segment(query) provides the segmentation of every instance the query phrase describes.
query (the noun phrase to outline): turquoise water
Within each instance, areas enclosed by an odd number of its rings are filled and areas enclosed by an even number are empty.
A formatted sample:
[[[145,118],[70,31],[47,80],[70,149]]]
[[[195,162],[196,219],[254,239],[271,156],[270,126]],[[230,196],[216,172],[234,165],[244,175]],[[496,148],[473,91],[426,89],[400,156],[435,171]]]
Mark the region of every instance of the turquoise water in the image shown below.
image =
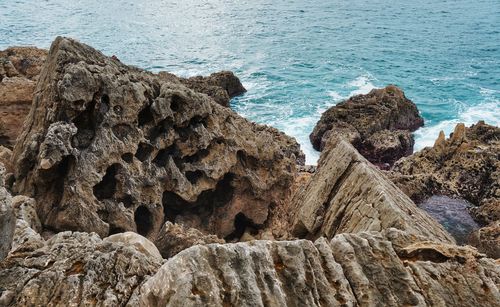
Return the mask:
[[[418,106],[426,121],[426,127],[417,132],[417,148],[432,144],[441,129],[449,133],[456,122],[472,123],[481,119],[498,126],[500,121],[500,0],[413,1],[401,0],[386,1],[378,0],[240,1],[159,1],[82,1],[0,0],[0,49],[13,45],[34,45],[47,48],[56,35],[74,37],[110,55],[115,54],[124,62],[154,71],[165,70],[185,76],[205,74],[224,69],[234,70],[248,89],[248,93],[234,100],[232,108],[249,119],[274,126],[297,138],[306,153],[308,162],[314,164],[318,155],[309,145],[308,136],[323,110],[349,96],[391,83],[399,85]]]

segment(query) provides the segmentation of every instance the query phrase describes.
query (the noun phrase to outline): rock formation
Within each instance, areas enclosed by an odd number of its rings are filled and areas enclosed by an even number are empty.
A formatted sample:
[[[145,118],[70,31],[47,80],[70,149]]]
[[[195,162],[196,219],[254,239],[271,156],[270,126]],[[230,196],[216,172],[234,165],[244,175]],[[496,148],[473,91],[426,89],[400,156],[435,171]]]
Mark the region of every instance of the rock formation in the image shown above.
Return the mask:
[[[195,245],[215,243],[225,243],[225,241],[214,235],[207,235],[194,228],[187,229],[182,225],[166,222],[161,229],[155,241],[155,244],[164,258],[170,258],[183,250]]]
[[[294,235],[299,237],[316,238],[320,236],[331,238],[337,234],[346,232],[351,233],[366,231],[379,231],[393,227],[415,234],[424,236],[438,241],[452,243],[453,239],[440,225],[424,212],[416,207],[414,203],[391,182],[375,167],[359,154],[345,139],[332,137],[326,145],[318,163],[318,168],[306,187],[295,195],[290,211],[294,213],[291,217],[291,228]]]
[[[214,99],[218,103],[223,106],[229,107],[230,99],[246,92],[246,90],[243,86],[238,78],[230,71],[223,71],[214,73],[207,77],[199,76],[188,78],[181,78],[167,72],[160,72],[159,76],[164,79],[173,82],[178,82],[195,91],[206,94]]]
[[[146,277],[155,273],[161,265],[159,261],[132,246],[104,242],[95,234],[71,232],[61,232],[44,242],[40,248],[11,253],[4,261],[0,262],[0,306],[9,306],[122,306],[126,304],[134,291],[142,284]]]
[[[9,251],[10,251],[15,229],[15,216],[12,207],[12,201],[11,196],[8,192],[4,187],[4,183],[5,169],[2,163],[0,163],[0,261],[5,258]]]
[[[331,241],[321,238],[314,243],[306,240],[286,241],[259,241],[235,244],[196,246],[182,252],[170,259],[162,266],[157,274],[146,281],[128,302],[131,306],[346,306],[495,306],[500,299],[500,294],[497,286],[500,281],[500,271],[498,265],[472,249],[428,241],[394,229],[390,229],[380,232],[336,235]]]
[[[418,203],[433,195],[446,195],[464,199],[477,206],[471,210],[473,216],[481,224],[490,226],[483,230],[476,233],[473,241],[482,251],[487,252],[489,256],[497,257],[496,247],[491,248],[479,238],[484,238],[488,242],[499,242],[500,232],[499,228],[495,226],[495,222],[500,220],[500,128],[488,125],[481,121],[468,128],[463,124],[458,124],[450,138],[446,139],[442,131],[433,147],[426,148],[397,162],[388,174],[392,181],[403,191]]]
[[[44,226],[57,231],[68,230],[93,231],[103,236],[126,231],[135,231],[153,240],[165,221],[176,222],[223,237],[230,236],[236,229],[244,228],[246,224],[263,224],[267,218],[269,206],[273,206],[292,183],[296,163],[304,160],[296,141],[273,128],[250,123],[227,108],[221,107],[206,95],[197,93],[176,82],[170,82],[153,74],[128,66],[93,49],[70,39],[58,38],[53,44],[41,75],[26,126],[14,149],[12,161],[15,161],[16,192],[33,197],[38,205],[37,211]]]
[[[229,98],[244,90],[235,76],[228,72],[186,79],[166,73],[154,74],[122,64],[116,57],[108,58],[92,48],[70,39],[56,38],[38,81],[31,110],[13,151],[0,145],[0,306],[359,306],[496,306],[500,300],[500,269],[498,261],[486,258],[474,248],[456,246],[452,237],[354,148],[368,117],[364,110],[354,131],[347,121],[334,121],[337,130],[323,131],[323,150],[317,170],[302,167],[304,156],[295,140],[272,128],[250,123],[225,107]],[[495,212],[498,186],[494,151],[499,136],[493,127],[480,124],[470,129],[458,128],[451,140],[440,140],[435,147],[447,154],[415,158],[415,169],[398,162],[390,178],[406,178],[409,186],[433,193],[449,184],[456,191],[480,199],[483,216]],[[369,108],[385,115],[372,118],[363,144],[374,144],[371,152],[382,158],[411,134],[407,131],[420,125],[418,115],[397,88],[390,87],[368,94]],[[461,188],[456,166],[446,163],[447,158],[461,163],[473,156],[485,180],[477,189]],[[475,245],[492,255],[498,252],[498,221],[474,234]],[[419,167],[432,167],[434,177],[425,177],[430,186],[421,187]],[[471,187],[476,184],[475,173],[464,183]],[[402,108],[401,117],[384,118]],[[352,104],[359,105],[365,98],[354,98]]]
[[[365,95],[357,95],[332,107],[323,113],[310,136],[311,143],[316,150],[323,150],[325,144],[331,136],[342,136],[352,144],[365,157],[371,162],[382,168],[386,168],[400,158],[409,155],[413,152],[414,139],[411,133],[423,125],[423,120],[420,116],[416,106],[413,102],[406,98],[402,90],[392,84],[382,89],[375,89]]]
[[[30,47],[12,47],[0,52],[0,144],[9,147],[13,146],[18,135],[21,131],[24,119],[29,112],[37,79],[47,54],[46,50]]]

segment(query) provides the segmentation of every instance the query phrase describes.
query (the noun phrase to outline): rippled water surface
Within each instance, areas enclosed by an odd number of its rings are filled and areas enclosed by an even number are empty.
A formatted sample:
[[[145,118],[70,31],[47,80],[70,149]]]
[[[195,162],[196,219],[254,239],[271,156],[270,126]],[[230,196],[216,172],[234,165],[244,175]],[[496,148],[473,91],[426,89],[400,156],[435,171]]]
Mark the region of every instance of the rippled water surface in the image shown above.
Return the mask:
[[[0,0],[0,49],[13,45],[34,45],[47,48],[55,36],[62,35],[76,38],[109,54],[115,54],[124,62],[155,71],[166,70],[185,76],[205,74],[224,69],[235,70],[249,92],[233,101],[233,108],[248,119],[274,126],[297,138],[302,145],[310,163],[318,158],[308,142],[308,135],[319,118],[322,111],[348,96],[393,83],[402,87],[409,98],[416,102],[426,121],[426,127],[417,132],[417,148],[431,144],[441,129],[450,132],[455,122],[462,121],[470,124],[480,119],[499,125],[500,119],[500,0],[409,1],[403,0],[384,1],[380,0],[238,1],[204,1],[200,0],[166,1],[155,0],[145,1],[84,1]]]

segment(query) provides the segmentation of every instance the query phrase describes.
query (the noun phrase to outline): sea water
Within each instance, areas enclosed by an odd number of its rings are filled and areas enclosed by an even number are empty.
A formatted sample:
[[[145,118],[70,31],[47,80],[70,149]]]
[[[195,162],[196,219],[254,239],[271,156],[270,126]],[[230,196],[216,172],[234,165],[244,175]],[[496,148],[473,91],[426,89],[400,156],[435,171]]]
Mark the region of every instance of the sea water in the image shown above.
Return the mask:
[[[392,83],[403,88],[407,96],[417,104],[425,120],[425,127],[416,132],[416,150],[432,144],[441,129],[449,133],[457,122],[473,123],[481,119],[497,126],[500,122],[500,0],[391,0],[310,0],[306,1],[252,0],[189,0],[177,1],[161,0],[84,1],[0,0],[0,49],[15,45],[34,45],[47,48],[57,35],[73,37],[123,61],[155,72],[165,70],[184,76],[203,75],[220,70],[234,70],[249,91],[232,101],[232,109],[252,121],[271,125],[295,137],[301,144],[309,163],[315,163],[318,156],[309,143],[308,136],[323,111],[351,95],[366,93],[372,89]]]

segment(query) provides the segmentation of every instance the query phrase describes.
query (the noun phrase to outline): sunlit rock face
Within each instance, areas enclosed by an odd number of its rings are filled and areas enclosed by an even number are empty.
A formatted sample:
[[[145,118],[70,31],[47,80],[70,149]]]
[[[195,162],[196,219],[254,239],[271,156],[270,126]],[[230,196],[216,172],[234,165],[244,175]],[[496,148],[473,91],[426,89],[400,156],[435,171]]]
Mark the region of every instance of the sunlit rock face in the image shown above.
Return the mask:
[[[153,239],[165,221],[177,222],[224,237],[231,235],[235,229],[235,216],[245,216],[244,220],[256,225],[263,224],[267,220],[269,206],[276,204],[292,183],[297,162],[303,161],[303,155],[296,141],[275,129],[248,122],[229,109],[221,106],[207,95],[196,92],[181,84],[133,67],[126,66],[116,59],[107,57],[90,47],[70,39],[59,38],[52,44],[45,66],[41,73],[27,124],[14,150],[12,159],[15,163],[16,191],[34,197],[37,202],[37,210],[43,225],[57,231],[68,230],[95,232],[103,236],[126,231],[134,231]]]

